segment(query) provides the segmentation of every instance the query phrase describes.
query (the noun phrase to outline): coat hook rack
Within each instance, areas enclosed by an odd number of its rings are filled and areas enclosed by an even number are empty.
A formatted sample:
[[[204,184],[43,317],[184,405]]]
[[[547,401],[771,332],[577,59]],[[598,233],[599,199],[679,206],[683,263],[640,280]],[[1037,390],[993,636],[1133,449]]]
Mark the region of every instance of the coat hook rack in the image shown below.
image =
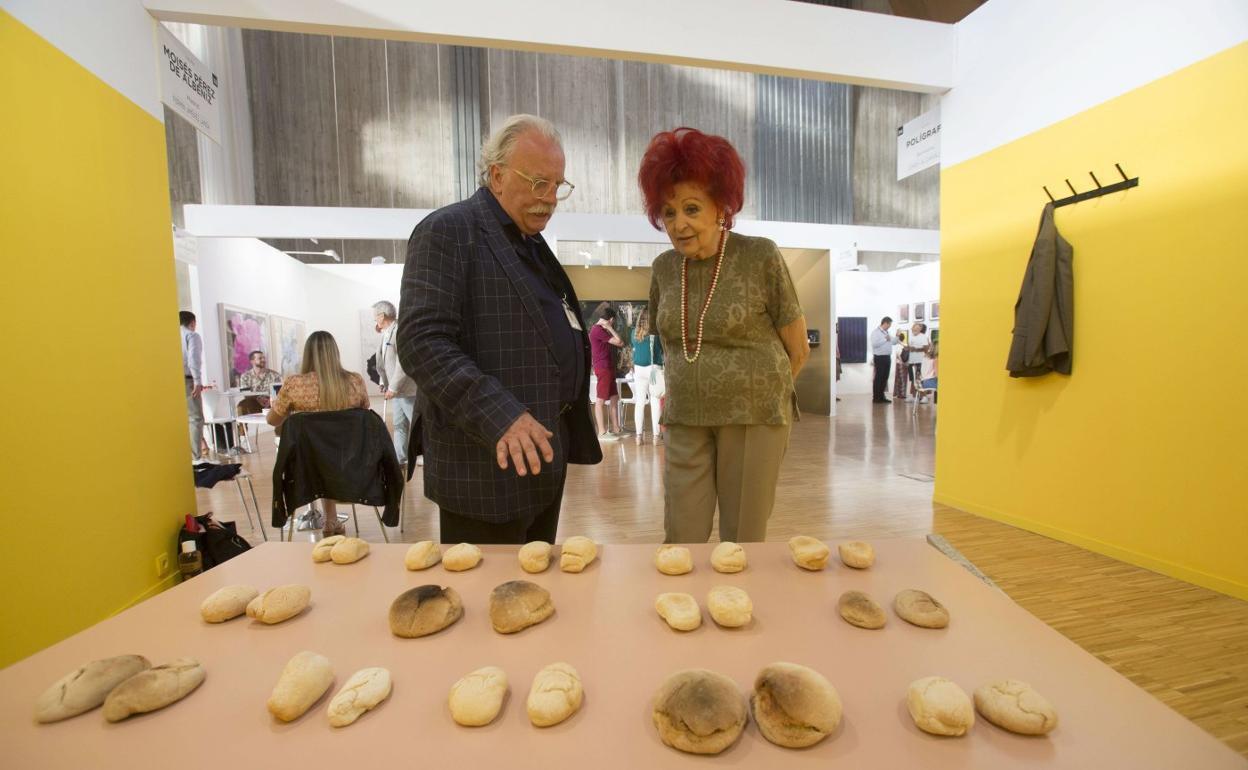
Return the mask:
[[[1114,163],[1115,167],[1121,176],[1122,181],[1107,185],[1102,185],[1094,173],[1090,171],[1089,175],[1097,188],[1081,193],[1077,191],[1068,178],[1064,180],[1072,195],[1061,199],[1055,199],[1046,186],[1041,186],[1054,207],[1059,207],[1076,203],[1086,200],[1125,190],[1139,185],[1139,177],[1129,178],[1123,170],[1120,164]]]

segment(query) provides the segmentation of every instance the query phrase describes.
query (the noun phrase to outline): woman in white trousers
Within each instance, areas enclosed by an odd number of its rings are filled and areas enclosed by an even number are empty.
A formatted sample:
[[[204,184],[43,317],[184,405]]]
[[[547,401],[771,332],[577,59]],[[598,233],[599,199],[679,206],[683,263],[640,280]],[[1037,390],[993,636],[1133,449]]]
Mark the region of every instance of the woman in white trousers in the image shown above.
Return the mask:
[[[636,401],[635,408],[636,443],[643,443],[645,409],[648,402],[651,408],[651,422],[654,443],[661,441],[660,427],[661,401],[665,391],[663,352],[658,336],[651,332],[648,308],[640,314],[634,331],[632,343],[634,365],[632,387]]]

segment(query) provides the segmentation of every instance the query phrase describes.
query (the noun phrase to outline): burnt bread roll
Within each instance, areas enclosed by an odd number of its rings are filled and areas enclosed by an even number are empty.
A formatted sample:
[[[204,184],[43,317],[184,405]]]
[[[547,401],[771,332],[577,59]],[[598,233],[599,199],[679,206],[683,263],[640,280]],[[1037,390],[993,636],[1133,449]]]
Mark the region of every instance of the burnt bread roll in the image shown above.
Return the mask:
[[[718,754],[732,745],[741,735],[747,719],[747,710],[745,701],[733,680],[721,674],[703,669],[677,671],[663,682],[654,698],[652,717],[661,739],[666,745],[684,752],[699,754]]]
[[[751,703],[755,720],[765,738],[778,745],[791,748],[799,748],[814,745],[835,731],[841,720],[843,711],[842,703],[836,690],[822,674],[805,666],[784,662],[778,662],[765,667],[756,678]]]
[[[392,602],[389,612],[389,624],[393,635],[405,638],[417,638],[435,633],[451,625],[463,616],[463,604],[458,594],[453,588],[434,585],[422,585],[402,593]]]

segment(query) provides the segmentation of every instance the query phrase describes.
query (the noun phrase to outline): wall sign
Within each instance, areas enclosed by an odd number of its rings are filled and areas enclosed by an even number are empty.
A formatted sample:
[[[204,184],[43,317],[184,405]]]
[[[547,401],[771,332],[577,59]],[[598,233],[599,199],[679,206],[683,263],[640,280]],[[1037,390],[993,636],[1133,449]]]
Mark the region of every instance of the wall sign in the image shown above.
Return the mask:
[[[922,170],[940,164],[940,111],[938,107],[909,121],[897,129],[897,177],[899,181]]]
[[[219,102],[221,94],[218,76],[199,60],[163,25],[158,23],[158,64],[161,75],[161,101],[187,120],[202,133],[216,143],[221,144],[220,131]]]

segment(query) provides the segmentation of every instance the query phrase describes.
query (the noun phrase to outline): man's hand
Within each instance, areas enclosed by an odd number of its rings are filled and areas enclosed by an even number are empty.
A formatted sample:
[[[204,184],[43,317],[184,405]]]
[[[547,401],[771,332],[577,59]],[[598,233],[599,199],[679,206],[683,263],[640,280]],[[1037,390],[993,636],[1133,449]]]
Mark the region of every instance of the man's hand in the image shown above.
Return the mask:
[[[204,389],[203,385],[194,385],[191,391],[191,397],[196,398],[200,397]]]
[[[526,411],[509,427],[496,446],[496,457],[500,469],[507,469],[509,457],[519,476],[524,476],[531,472],[534,476],[540,473],[542,460],[548,463],[553,462],[554,452],[548,440],[554,436]]]
[[[393,399],[398,394],[394,391],[390,390],[386,390],[384,393],[384,399],[387,400]]]

